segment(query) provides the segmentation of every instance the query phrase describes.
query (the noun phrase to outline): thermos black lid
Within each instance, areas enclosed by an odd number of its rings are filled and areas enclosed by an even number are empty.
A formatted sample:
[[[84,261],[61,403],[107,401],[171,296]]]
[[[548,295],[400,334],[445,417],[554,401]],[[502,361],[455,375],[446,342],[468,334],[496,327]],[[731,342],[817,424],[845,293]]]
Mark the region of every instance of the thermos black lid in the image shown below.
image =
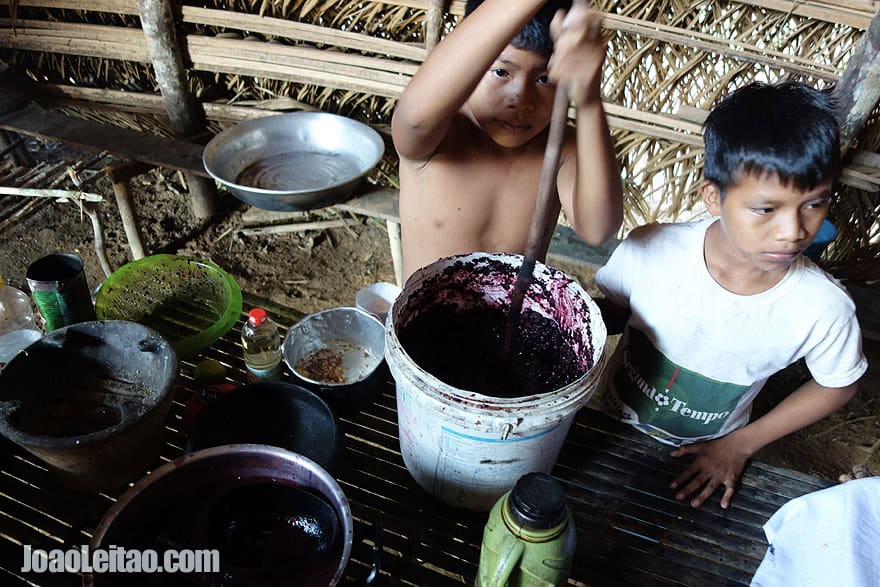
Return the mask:
[[[561,486],[552,476],[541,473],[529,473],[519,479],[511,492],[508,503],[511,516],[517,524],[536,530],[550,529],[562,523],[566,517],[565,497]]]

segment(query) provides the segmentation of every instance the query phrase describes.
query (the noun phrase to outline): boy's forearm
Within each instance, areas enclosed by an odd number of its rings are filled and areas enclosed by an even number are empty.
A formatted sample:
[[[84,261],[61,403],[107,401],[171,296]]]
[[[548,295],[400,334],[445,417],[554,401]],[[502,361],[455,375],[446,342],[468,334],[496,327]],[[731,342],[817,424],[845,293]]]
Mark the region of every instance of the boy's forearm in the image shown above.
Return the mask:
[[[844,388],[833,388],[823,387],[813,380],[810,380],[792,393],[765,415],[744,427],[730,434],[736,436],[750,455],[776,440],[805,427],[829,415],[849,402],[856,392],[858,384],[854,383]]]
[[[453,31],[436,46],[423,63],[400,97],[393,119],[397,141],[402,140],[397,150],[414,159],[407,151],[422,148],[423,144],[438,143],[450,120],[466,101],[490,66],[503,49],[544,3],[544,0],[487,0],[479,8],[457,25]],[[413,140],[407,140],[406,133],[413,135]]]
[[[623,197],[619,166],[615,156],[605,113],[600,99],[597,95],[592,99],[577,106],[577,165],[571,221],[574,229],[589,245],[598,246],[614,235],[619,228],[623,219],[622,201]]]

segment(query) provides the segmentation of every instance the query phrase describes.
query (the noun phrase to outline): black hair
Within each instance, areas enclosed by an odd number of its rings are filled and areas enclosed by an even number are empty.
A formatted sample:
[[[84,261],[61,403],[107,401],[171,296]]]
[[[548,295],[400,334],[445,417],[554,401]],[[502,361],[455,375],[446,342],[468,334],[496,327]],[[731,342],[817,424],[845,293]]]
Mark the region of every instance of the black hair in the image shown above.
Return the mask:
[[[550,31],[550,24],[558,9],[569,10],[573,0],[548,0],[541,8],[533,18],[529,20],[526,24],[511,42],[510,44],[519,49],[530,50],[548,56],[553,52],[553,43]],[[467,16],[482,4],[483,0],[467,0],[465,14]]]
[[[704,124],[705,159],[704,178],[718,186],[723,197],[728,187],[744,175],[775,173],[781,181],[799,190],[806,191],[829,179],[836,179],[840,169],[839,124],[833,98],[829,92],[821,91],[798,82],[787,81],[773,85],[755,82],[736,90],[713,108]]]

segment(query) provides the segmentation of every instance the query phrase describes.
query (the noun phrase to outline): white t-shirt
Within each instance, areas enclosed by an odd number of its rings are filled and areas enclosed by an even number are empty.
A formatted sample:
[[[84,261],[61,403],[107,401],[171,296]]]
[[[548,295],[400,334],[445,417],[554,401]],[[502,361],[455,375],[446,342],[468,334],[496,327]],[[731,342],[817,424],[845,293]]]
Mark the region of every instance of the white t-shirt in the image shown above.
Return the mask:
[[[770,289],[754,295],[738,295],[723,288],[711,277],[704,260],[704,234],[715,218],[688,223],[650,225],[637,228],[618,246],[606,265],[597,272],[596,283],[610,301],[633,312],[606,372],[605,409],[614,416],[671,445],[696,442],[722,436],[748,422],[751,402],[771,375],[804,357],[813,379],[825,387],[844,387],[856,381],[867,369],[854,303],[842,286],[808,259],[799,257],[782,280]]]

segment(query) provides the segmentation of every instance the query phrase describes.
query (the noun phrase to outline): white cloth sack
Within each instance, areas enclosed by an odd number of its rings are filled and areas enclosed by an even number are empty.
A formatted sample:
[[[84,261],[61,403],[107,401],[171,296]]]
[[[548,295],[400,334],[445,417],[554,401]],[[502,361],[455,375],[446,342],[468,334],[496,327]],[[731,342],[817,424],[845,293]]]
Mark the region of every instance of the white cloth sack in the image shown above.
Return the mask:
[[[764,525],[764,531],[770,546],[751,583],[752,587],[796,586],[801,587],[865,587],[880,586],[880,477],[867,477],[801,496],[783,505]]]

